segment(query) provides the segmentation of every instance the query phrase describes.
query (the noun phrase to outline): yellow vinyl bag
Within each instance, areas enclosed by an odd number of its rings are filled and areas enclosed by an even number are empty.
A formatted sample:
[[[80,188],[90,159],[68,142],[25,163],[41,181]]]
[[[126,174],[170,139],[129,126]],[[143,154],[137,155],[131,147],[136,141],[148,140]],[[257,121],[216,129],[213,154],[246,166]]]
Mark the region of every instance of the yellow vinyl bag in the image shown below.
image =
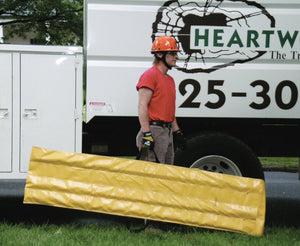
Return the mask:
[[[124,216],[182,224],[192,226],[246,233],[259,236],[263,234],[265,215],[265,186],[263,180],[232,176],[175,166],[142,161],[75,153],[55,151],[33,147],[25,189],[24,203],[47,205]]]

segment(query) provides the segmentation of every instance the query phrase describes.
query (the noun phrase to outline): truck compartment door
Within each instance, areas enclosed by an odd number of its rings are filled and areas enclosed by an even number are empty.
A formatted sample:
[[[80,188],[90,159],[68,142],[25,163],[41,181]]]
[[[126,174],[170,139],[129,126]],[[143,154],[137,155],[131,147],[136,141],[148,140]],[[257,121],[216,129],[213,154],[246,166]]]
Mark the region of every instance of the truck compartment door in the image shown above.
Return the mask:
[[[68,151],[75,151],[75,120],[74,116],[76,104],[76,89],[75,57],[66,55],[54,54],[21,54],[21,129],[20,158],[21,172],[26,172],[28,168],[29,160],[32,146],[38,146]]]
[[[12,172],[12,167],[11,163],[12,161],[12,102],[12,61],[11,54],[7,53],[0,53],[0,113],[0,161],[0,172]]]

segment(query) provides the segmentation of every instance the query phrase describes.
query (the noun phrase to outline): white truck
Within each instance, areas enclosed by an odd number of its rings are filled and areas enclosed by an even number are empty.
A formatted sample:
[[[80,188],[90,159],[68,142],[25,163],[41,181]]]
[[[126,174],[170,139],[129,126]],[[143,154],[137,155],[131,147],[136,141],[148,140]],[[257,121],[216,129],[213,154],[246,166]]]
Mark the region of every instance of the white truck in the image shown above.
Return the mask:
[[[32,145],[51,149],[98,154],[131,156],[136,154],[135,137],[139,129],[137,114],[138,95],[135,87],[141,74],[152,65],[153,57],[150,52],[153,40],[160,35],[170,35],[176,39],[180,52],[177,67],[170,71],[176,82],[177,91],[176,112],[178,122],[187,138],[187,149],[176,153],[175,162],[179,165],[229,174],[264,179],[264,174],[258,156],[300,156],[300,102],[299,98],[300,82],[300,2],[296,0],[259,0],[255,1],[239,0],[182,1],[134,0],[111,1],[105,0],[85,0],[84,16],[84,44],[82,56],[82,47],[64,47],[0,45],[0,180],[8,184],[25,179]],[[84,99],[86,115],[82,131],[82,79],[84,83]]]
[[[136,153],[135,144],[135,136],[139,127],[137,116],[137,93],[135,87],[140,75],[152,65],[153,57],[150,52],[152,41],[160,35],[169,35],[175,38],[180,50],[178,67],[169,72],[176,80],[177,92],[177,106],[176,113],[178,122],[188,139],[187,149],[176,154],[176,164],[230,174],[259,178],[264,177],[260,162],[256,156],[300,156],[300,145],[298,139],[300,135],[300,102],[299,98],[300,78],[300,2],[296,0],[265,0],[249,1],[245,0],[177,1],[106,1],[86,0],[85,5],[85,52],[87,91],[86,97],[87,113],[87,122],[84,127],[83,152],[106,153],[113,155],[131,155]]]

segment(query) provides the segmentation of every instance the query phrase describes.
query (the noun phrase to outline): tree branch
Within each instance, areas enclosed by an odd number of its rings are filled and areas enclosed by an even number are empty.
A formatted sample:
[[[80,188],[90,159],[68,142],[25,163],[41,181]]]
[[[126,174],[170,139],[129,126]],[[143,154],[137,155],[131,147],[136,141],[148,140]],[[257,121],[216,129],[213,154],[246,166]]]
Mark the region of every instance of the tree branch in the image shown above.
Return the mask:
[[[21,17],[21,18],[4,22],[0,22],[0,26],[1,24],[2,26],[14,24],[21,23],[37,22],[38,23],[53,20],[58,19],[56,20],[62,19],[60,20],[65,20],[66,18],[65,19],[66,12],[62,14],[57,14],[53,16],[48,16],[43,18],[39,18],[35,19],[36,18],[30,18],[30,16],[24,16],[13,14],[12,15],[12,16]],[[71,10],[73,11],[68,11],[68,13],[74,13],[83,11],[83,8],[78,8],[80,9]]]

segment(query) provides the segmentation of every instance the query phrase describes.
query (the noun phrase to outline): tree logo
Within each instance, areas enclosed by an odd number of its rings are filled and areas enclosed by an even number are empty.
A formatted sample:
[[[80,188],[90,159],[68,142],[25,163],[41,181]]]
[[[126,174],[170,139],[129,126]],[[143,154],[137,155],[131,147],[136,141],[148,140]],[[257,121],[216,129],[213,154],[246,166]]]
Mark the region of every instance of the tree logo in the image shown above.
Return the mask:
[[[158,11],[153,26],[152,40],[161,35],[168,35],[174,37],[181,51],[177,69],[186,73],[199,73],[197,72],[209,73],[230,66],[251,61],[263,56],[272,45],[282,46],[292,42],[296,37],[292,36],[288,33],[277,31],[275,29],[275,19],[262,5],[254,1],[240,0],[203,0],[195,2],[175,1],[166,1]]]

